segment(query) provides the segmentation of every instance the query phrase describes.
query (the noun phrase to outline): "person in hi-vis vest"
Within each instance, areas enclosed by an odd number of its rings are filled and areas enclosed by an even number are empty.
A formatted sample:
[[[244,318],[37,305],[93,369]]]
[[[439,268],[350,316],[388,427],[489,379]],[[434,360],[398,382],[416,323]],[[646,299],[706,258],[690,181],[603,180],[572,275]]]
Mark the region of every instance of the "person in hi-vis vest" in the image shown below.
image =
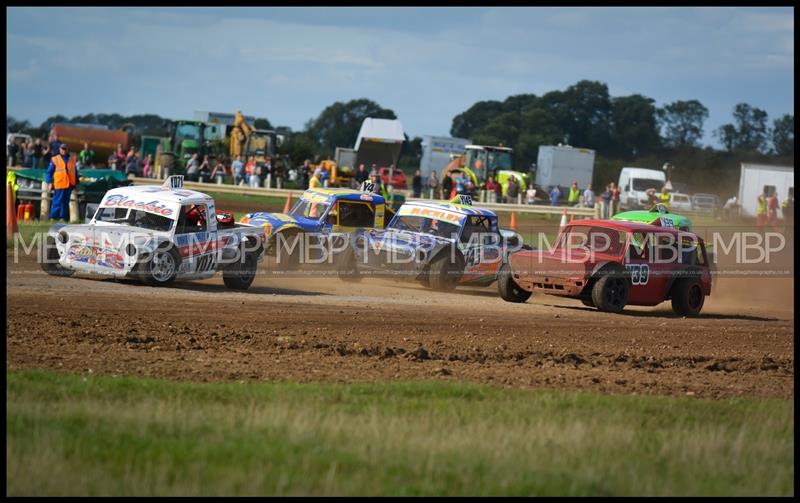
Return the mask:
[[[78,184],[78,177],[75,162],[70,156],[68,145],[60,144],[58,154],[52,157],[46,173],[46,181],[49,185],[49,189],[53,191],[53,197],[50,208],[50,219],[58,219],[69,220],[69,203],[71,192]]]

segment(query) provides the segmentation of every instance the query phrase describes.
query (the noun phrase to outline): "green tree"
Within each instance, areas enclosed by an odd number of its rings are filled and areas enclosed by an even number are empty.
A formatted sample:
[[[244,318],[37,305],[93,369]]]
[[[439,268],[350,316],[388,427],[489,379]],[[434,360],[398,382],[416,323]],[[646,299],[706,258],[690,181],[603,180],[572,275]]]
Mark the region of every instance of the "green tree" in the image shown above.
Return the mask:
[[[336,147],[354,147],[362,122],[367,118],[397,119],[396,114],[392,110],[384,108],[370,100],[363,98],[344,103],[336,102],[323,110],[317,118],[307,122],[305,133],[318,144],[324,155],[332,156]]]
[[[450,133],[453,137],[465,138],[470,139],[474,132],[486,126],[492,118],[502,112],[503,106],[502,102],[491,100],[493,101],[481,101],[474,104],[466,111],[456,116],[453,121]]]
[[[269,130],[273,129],[273,128],[269,120],[265,118],[257,118],[254,120],[253,127],[256,129],[260,129]]]
[[[613,147],[611,139],[613,108],[607,85],[596,81],[583,80],[568,88],[561,96],[563,103],[557,103],[554,112],[560,123],[561,127],[568,136],[569,144],[579,147],[588,147],[598,150],[606,150]]]
[[[777,155],[786,156],[794,156],[794,128],[793,115],[786,114],[781,117],[774,120],[771,132],[772,151]]]
[[[667,146],[679,148],[698,145],[700,140],[703,136],[703,125],[709,114],[708,109],[697,100],[681,101],[680,100],[666,105],[658,110],[658,119],[664,141]]]
[[[726,149],[730,151],[735,150],[764,152],[766,149],[768,130],[768,115],[766,111],[751,106],[745,103],[740,103],[735,106],[733,115],[735,124],[726,124],[718,128],[716,132]]]
[[[314,139],[303,133],[288,134],[278,151],[279,155],[284,155],[288,156],[293,166],[297,166],[302,165],[305,159],[309,159],[313,161],[318,154],[318,147]]]
[[[631,154],[652,152],[661,145],[656,122],[656,110],[654,106],[654,100],[638,94],[625,97],[618,97],[613,99],[613,136],[616,152],[624,155]]]

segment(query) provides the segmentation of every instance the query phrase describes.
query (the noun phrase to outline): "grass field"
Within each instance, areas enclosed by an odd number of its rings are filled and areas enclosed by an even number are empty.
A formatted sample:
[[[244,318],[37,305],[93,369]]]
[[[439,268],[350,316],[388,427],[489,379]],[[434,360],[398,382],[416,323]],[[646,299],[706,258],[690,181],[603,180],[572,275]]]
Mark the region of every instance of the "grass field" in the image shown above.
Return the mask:
[[[474,385],[431,382],[401,382],[358,384],[230,383],[202,384],[116,377],[83,376],[7,371],[7,495],[794,495],[793,401],[743,399],[716,401],[682,398],[601,395],[567,392],[510,390]]]

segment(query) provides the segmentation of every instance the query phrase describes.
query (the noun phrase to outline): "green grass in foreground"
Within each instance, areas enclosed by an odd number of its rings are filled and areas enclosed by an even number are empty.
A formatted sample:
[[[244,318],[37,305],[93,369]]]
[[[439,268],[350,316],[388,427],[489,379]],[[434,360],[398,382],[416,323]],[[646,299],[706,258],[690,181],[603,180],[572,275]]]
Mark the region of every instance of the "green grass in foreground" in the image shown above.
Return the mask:
[[[619,495],[793,495],[793,401],[742,399],[720,401],[644,396],[622,396],[546,391],[507,390],[475,385],[426,382],[356,384],[230,383],[203,384],[109,377],[86,377],[35,372],[7,372],[7,495]]]

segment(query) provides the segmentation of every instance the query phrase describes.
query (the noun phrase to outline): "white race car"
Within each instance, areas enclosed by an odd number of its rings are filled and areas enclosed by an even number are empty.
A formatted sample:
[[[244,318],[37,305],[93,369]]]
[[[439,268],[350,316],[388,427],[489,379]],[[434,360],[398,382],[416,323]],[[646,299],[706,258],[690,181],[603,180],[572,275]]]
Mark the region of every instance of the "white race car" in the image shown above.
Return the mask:
[[[203,193],[183,188],[183,176],[170,176],[162,186],[133,186],[116,188],[107,192],[90,222],[86,224],[51,226],[38,260],[47,274],[67,276],[77,271],[123,277],[133,277],[155,286],[165,285],[177,280],[206,279],[222,269],[225,286],[233,289],[246,290],[253,283],[258,263],[263,257],[264,231],[258,227],[233,222],[233,215],[216,213],[214,199]]]

